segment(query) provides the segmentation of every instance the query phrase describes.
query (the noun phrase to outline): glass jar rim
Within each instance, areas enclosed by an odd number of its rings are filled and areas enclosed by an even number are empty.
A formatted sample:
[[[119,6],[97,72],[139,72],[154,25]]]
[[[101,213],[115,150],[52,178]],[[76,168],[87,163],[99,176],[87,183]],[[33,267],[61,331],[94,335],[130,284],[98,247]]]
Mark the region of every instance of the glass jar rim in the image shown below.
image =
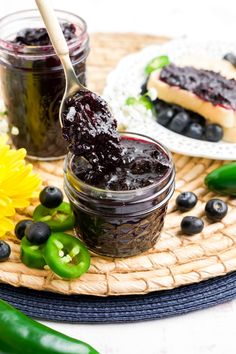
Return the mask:
[[[47,45],[35,46],[31,46],[14,43],[4,39],[0,38],[0,48],[1,48],[10,52],[16,52],[22,54],[35,54],[40,52],[55,53],[52,44]],[[82,24],[83,29],[82,27],[81,31],[77,37],[73,38],[67,42],[70,51],[71,50],[78,45],[78,40],[84,39],[82,38],[87,36],[87,24],[83,18],[71,12],[59,9],[55,9],[56,15],[57,13],[60,20],[60,14],[69,16],[73,17]],[[4,21],[8,21],[15,18],[13,17],[23,15],[32,14],[39,15],[36,17],[41,18],[40,12],[36,9],[27,9],[13,12],[6,15],[0,18],[0,29],[4,25]],[[25,48],[28,48],[26,53]]]
[[[147,192],[152,189],[157,187],[162,184],[164,180],[168,179],[173,172],[174,164],[171,152],[169,151],[167,147],[158,141],[148,136],[142,134],[131,132],[119,132],[121,136],[136,136],[140,138],[147,139],[147,141],[153,142],[156,145],[167,155],[170,166],[164,176],[153,183],[147,186],[136,189],[128,190],[123,190],[119,191],[99,188],[88,184],[84,182],[75,175],[71,167],[71,163],[75,155],[70,152],[67,155],[65,159],[64,174],[66,175],[68,168],[71,175],[73,181],[78,184],[79,187],[83,189],[83,191],[89,191],[95,194],[103,195],[107,197],[109,194],[113,198],[119,198],[121,195],[125,197],[125,196],[129,197],[138,192],[143,193]]]

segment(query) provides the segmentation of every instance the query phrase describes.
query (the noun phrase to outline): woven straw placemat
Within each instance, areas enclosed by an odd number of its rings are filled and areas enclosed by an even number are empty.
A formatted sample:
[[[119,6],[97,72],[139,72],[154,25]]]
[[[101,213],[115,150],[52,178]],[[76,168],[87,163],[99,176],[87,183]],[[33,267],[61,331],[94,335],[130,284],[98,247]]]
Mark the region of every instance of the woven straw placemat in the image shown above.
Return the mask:
[[[48,292],[38,291],[21,287],[15,288],[7,284],[0,284],[0,297],[31,317],[44,320],[74,323],[123,323],[167,318],[173,316],[189,313],[193,311],[204,309],[230,301],[236,297],[236,271],[232,273],[197,283],[180,287],[170,290],[164,290],[143,295],[113,296],[103,297],[84,295],[70,295],[70,296]]]
[[[203,280],[225,274],[236,270],[236,199],[225,197],[221,198],[228,202],[229,212],[222,222],[210,223],[204,216],[204,207],[207,200],[216,196],[204,187],[204,176],[213,169],[220,166],[223,162],[185,156],[174,154],[177,173],[175,194],[170,202],[165,224],[158,242],[154,248],[139,256],[123,259],[112,259],[92,255],[92,262],[89,271],[79,279],[70,281],[60,279],[48,270],[41,270],[29,269],[20,262],[19,255],[20,245],[12,234],[7,237],[12,250],[10,261],[0,263],[0,281],[16,286],[22,286],[33,289],[51,291],[66,294],[84,294],[100,296],[134,294],[143,294],[154,291],[170,289],[183,285],[199,282]],[[124,55],[138,50],[152,43],[163,43],[166,39],[148,35],[124,34],[93,34],[91,38],[91,52],[88,65],[89,87],[97,92],[101,92],[104,86],[106,76]],[[63,160],[55,163],[41,162],[34,163],[35,170],[41,175],[45,185],[50,184],[62,187],[62,170]],[[205,226],[202,233],[194,236],[187,236],[181,235],[179,226],[182,218],[186,215],[203,216]],[[194,191],[199,199],[197,206],[190,213],[181,213],[175,210],[175,198],[181,191]],[[34,206],[39,202],[35,200],[29,208],[19,211],[15,217],[15,221],[31,216]]]

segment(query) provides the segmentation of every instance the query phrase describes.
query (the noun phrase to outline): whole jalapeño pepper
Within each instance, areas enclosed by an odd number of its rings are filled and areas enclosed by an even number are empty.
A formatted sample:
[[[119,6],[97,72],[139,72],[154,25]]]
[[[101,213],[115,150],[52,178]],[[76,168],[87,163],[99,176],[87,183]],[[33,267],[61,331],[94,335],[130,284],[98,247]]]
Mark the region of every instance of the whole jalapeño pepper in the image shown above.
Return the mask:
[[[12,348],[13,347],[7,344],[1,340],[0,341],[0,354],[24,354],[24,352],[19,348],[16,352],[16,350]]]
[[[205,179],[205,183],[208,188],[213,191],[216,192],[229,195],[236,196],[236,162],[226,164],[214,170],[207,175]]]
[[[0,299],[0,354],[99,354],[98,351],[93,348],[88,344],[60,333],[41,324],[31,319],[4,301]]]

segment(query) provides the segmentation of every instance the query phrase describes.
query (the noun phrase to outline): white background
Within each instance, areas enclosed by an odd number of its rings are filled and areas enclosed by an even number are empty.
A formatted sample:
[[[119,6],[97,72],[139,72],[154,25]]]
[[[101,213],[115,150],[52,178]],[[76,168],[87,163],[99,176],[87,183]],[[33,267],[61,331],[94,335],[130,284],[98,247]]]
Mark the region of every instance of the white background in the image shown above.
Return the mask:
[[[189,0],[52,0],[55,8],[62,9],[74,12],[81,16],[87,21],[90,31],[120,31],[118,32],[132,31],[144,33],[164,34],[177,37],[184,36],[203,38],[224,38],[228,37],[233,40],[236,34],[236,4],[235,0],[199,0],[195,1]],[[13,11],[36,7],[33,0],[0,0],[0,12],[2,16]]]
[[[88,342],[96,348],[103,354],[216,354],[236,354],[236,300],[223,305],[178,317],[162,320],[131,324],[103,325],[91,325],[46,323],[50,326],[69,335]],[[130,32],[150,33],[158,35],[168,35],[174,37],[186,36],[192,38],[225,38],[236,41],[236,0],[201,0],[195,1],[185,0],[78,0],[53,0],[54,8],[69,10],[76,13],[84,18],[88,24],[89,31]],[[0,0],[0,12],[1,16],[13,11],[36,7],[33,0]]]

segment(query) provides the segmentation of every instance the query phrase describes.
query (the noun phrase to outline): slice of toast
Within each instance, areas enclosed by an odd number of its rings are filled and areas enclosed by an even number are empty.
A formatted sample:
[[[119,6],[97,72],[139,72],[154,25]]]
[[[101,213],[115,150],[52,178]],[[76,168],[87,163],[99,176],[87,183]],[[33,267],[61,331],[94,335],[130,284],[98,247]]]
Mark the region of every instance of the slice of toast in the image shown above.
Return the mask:
[[[235,127],[229,128],[224,128],[224,133],[223,140],[227,142],[234,143],[236,143],[236,125]]]
[[[211,71],[193,68],[190,76],[187,69],[192,67],[177,67],[172,64],[161,70],[154,71],[150,76],[147,86],[148,89],[156,89],[158,98],[169,103],[176,104],[201,115],[212,123],[220,124],[224,128],[231,128],[236,126],[236,80],[232,79],[228,79],[219,74]],[[163,75],[163,71],[172,65],[171,71],[170,75],[168,72]],[[204,81],[206,90],[212,89],[213,92],[208,93],[204,96]],[[194,81],[195,77],[199,73],[200,77],[195,85]],[[211,84],[215,79],[215,87]],[[176,67],[176,73],[172,74]],[[168,73],[171,78],[168,81]],[[209,83],[206,82],[208,76],[209,80]],[[217,97],[219,97],[219,102],[217,102]],[[190,85],[191,89],[186,88]],[[231,136],[230,140],[234,140]]]

